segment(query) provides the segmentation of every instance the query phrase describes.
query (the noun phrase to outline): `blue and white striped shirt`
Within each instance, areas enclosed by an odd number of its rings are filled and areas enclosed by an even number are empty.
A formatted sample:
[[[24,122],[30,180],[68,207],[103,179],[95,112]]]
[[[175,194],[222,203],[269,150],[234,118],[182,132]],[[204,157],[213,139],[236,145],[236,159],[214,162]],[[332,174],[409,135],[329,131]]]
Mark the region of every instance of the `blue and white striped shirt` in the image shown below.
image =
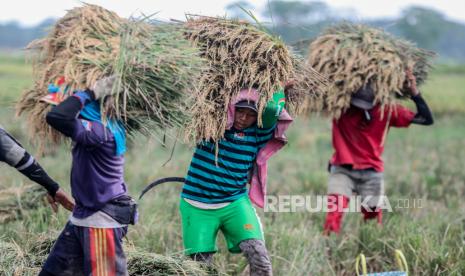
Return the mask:
[[[200,202],[211,204],[216,203],[231,202],[243,196],[247,191],[247,185],[250,171],[251,171],[258,152],[273,136],[274,128],[262,129],[255,126],[242,130],[231,129],[225,132],[224,138],[218,142],[218,155],[217,164],[215,161],[215,143],[209,142],[203,142],[197,146],[193,156],[182,192],[181,197]]]

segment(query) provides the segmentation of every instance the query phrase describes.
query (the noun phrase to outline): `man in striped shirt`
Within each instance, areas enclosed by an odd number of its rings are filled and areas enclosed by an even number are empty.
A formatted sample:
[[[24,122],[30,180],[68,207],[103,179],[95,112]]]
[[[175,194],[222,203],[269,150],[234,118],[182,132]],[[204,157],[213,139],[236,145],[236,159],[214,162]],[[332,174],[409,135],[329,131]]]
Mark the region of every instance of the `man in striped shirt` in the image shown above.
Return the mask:
[[[271,275],[271,263],[265,245],[261,223],[247,194],[247,184],[258,153],[273,136],[277,120],[284,107],[284,92],[276,92],[274,99],[268,104],[263,113],[263,128],[257,126],[257,108],[255,102],[248,100],[236,102],[233,127],[225,131],[224,138],[218,141],[218,152],[216,156],[216,144],[209,141],[204,141],[197,146],[190,165],[182,192],[180,209],[183,223],[183,236],[186,253],[196,260],[210,263],[213,255],[217,250],[216,241],[218,230],[222,231],[226,239],[229,251],[233,253],[244,253],[249,262],[251,275]]]

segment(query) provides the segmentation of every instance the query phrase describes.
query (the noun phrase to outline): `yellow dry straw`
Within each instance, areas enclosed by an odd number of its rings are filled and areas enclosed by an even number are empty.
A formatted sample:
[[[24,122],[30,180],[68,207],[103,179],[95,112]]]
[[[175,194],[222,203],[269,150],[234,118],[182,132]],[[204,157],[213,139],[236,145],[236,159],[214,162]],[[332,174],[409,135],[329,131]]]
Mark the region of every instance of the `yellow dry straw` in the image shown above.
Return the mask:
[[[10,240],[6,240],[0,237],[0,275],[38,275],[59,233],[53,233],[31,234],[27,235],[21,242],[21,246]],[[124,245],[124,251],[127,258],[127,264],[128,274],[136,276],[143,275],[168,275],[197,276],[218,275],[214,268],[208,268],[197,262],[189,259],[183,256],[166,256],[148,252],[140,248],[129,245],[130,240],[126,240]]]
[[[200,80],[198,100],[192,107],[193,118],[187,128],[187,136],[189,141],[210,140],[216,141],[223,136],[227,121],[227,108],[230,101],[243,88],[255,88],[259,91],[260,97],[257,104],[259,125],[261,124],[261,114],[267,102],[278,89],[287,81],[291,79],[298,79],[296,87],[288,98],[288,106],[291,111],[300,112],[307,98],[321,98],[325,85],[325,78],[309,67],[299,66],[302,62],[289,50],[281,40],[272,36],[249,23],[241,21],[199,16],[189,16],[186,25],[186,37],[199,47],[202,56],[208,60],[210,68],[204,72]],[[297,73],[296,67],[305,68]]]
[[[375,92],[375,101],[383,106],[393,104],[396,98],[409,96],[403,90],[405,78],[405,69],[411,69],[417,78],[419,84],[423,83],[431,66],[431,59],[435,53],[417,48],[412,44],[403,40],[395,38],[381,30],[363,25],[344,23],[329,28],[325,31],[310,44],[308,59],[308,64],[316,70],[329,78],[331,85],[324,97],[324,110],[337,119],[350,105],[351,95],[363,86],[370,84]]]
[[[32,136],[43,142],[59,142],[62,137],[45,123],[45,114],[51,109],[47,104],[39,102],[40,98],[47,95],[47,85],[63,75],[71,90],[91,88],[97,79],[116,73],[119,78],[115,89],[120,89],[122,93],[103,104],[105,113],[122,120],[130,134],[134,131],[151,134],[157,131],[162,132],[173,127],[181,127],[188,115],[185,96],[194,87],[192,83],[197,79],[202,67],[201,60],[197,52],[184,37],[183,32],[180,28],[164,24],[151,25],[143,21],[126,20],[119,17],[114,13],[98,6],[86,4],[82,7],[72,9],[56,23],[50,35],[29,45],[33,57],[35,84],[33,89],[25,92],[17,107],[18,113],[28,112]]]
[[[188,107],[196,88],[195,82],[199,79],[204,63],[198,52],[184,37],[183,27],[171,24],[162,24],[150,25],[142,22],[125,24],[125,29],[122,33],[122,42],[116,63],[113,67],[114,71],[119,78],[117,86],[123,91],[114,98],[114,105],[116,109],[116,116],[124,121],[129,129],[133,128],[140,132],[148,134],[152,133],[156,130],[164,131],[173,127],[182,128],[189,117]]]
[[[51,128],[45,121],[45,115],[51,108],[48,104],[38,101],[42,97],[48,94],[47,85],[63,75],[71,91],[78,89],[84,89],[91,86],[96,80],[108,74],[103,66],[96,66],[92,61],[99,61],[103,64],[107,64],[113,60],[120,45],[118,31],[123,20],[114,13],[95,5],[85,5],[84,7],[74,8],[56,23],[50,34],[46,37],[32,42],[26,47],[30,51],[33,64],[34,87],[24,93],[17,106],[17,114],[27,113],[31,137],[35,137],[35,141],[39,140],[42,150],[45,142],[55,143],[59,142],[62,136]]]

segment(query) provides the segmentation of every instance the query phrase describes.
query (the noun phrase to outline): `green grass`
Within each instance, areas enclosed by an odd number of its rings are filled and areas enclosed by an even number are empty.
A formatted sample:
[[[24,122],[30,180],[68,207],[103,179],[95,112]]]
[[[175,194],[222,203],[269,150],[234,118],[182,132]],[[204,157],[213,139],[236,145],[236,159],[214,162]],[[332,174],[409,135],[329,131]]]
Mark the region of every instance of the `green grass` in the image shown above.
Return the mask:
[[[31,72],[32,74],[32,65],[25,65],[24,57],[20,56],[10,56],[0,55],[0,104],[2,107],[10,105],[16,101],[22,93],[24,89],[28,88],[32,83]]]
[[[465,74],[465,64],[437,64],[439,65],[435,65],[433,70],[434,74]]]
[[[440,115],[449,114],[453,115],[459,113],[465,113],[465,73],[458,74],[456,73],[450,73],[446,74],[441,74],[433,75],[427,82],[424,88],[420,86],[420,91],[422,91],[431,108],[435,113]]]
[[[264,227],[267,244],[273,263],[275,275],[354,275],[354,261],[358,253],[362,252],[367,256],[369,267],[372,271],[395,270],[394,249],[401,249],[406,256],[413,275],[465,275],[465,205],[462,200],[465,195],[465,125],[462,120],[465,113],[465,75],[436,73],[426,84],[424,93],[436,116],[435,125],[428,127],[416,126],[406,129],[394,129],[390,131],[384,157],[386,164],[385,178],[387,193],[396,208],[397,199],[406,198],[423,199],[423,208],[396,209],[393,213],[386,214],[382,230],[373,224],[363,224],[360,214],[346,214],[342,236],[328,238],[321,235],[324,214],[303,212],[287,213],[266,213],[259,211]],[[326,167],[331,154],[331,123],[326,119],[317,117],[310,119],[298,119],[289,131],[289,145],[270,161],[268,191],[272,195],[324,195],[326,191],[327,174]],[[178,211],[180,184],[169,183],[151,190],[140,203],[140,223],[129,230],[128,241],[138,247],[155,253],[171,255],[181,253],[183,249],[180,219]],[[157,141],[137,137],[130,143],[126,161],[126,180],[132,195],[138,196],[142,188],[152,180],[163,176],[184,176],[193,150],[178,143],[172,160],[166,166],[162,166],[170,155],[170,148],[162,148]],[[31,83],[27,67],[10,62],[0,62],[0,84],[1,90],[0,123],[13,133],[34,154],[37,149],[27,140],[25,123],[19,118],[14,118],[11,103],[17,99],[19,91]],[[13,240],[20,245],[38,233],[61,231],[69,214],[62,210],[55,216],[46,207],[28,213],[24,219],[0,226],[0,234],[4,239]],[[46,156],[36,156],[43,167],[69,191],[70,154],[68,146],[63,145]],[[215,264],[221,272],[233,275],[241,275],[245,265],[243,256],[228,254],[221,234],[219,235],[220,251],[215,257]],[[4,164],[0,164],[0,187],[21,185],[29,181]]]

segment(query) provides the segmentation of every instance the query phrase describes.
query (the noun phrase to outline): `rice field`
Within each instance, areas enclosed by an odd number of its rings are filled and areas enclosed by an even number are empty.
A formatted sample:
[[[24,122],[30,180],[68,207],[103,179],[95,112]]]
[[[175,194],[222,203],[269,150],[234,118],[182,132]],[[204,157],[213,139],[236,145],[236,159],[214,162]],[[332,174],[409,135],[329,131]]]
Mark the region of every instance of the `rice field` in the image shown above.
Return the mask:
[[[465,195],[465,125],[463,121],[465,113],[465,75],[463,71],[438,71],[433,72],[422,90],[435,115],[435,124],[430,127],[414,126],[408,129],[392,130],[388,137],[385,155],[386,169],[385,177],[387,191],[395,211],[385,215],[383,229],[371,224],[363,224],[360,214],[346,214],[342,236],[325,237],[321,234],[325,213],[294,212],[290,213],[275,213],[259,211],[264,227],[267,246],[271,254],[275,275],[355,275],[355,257],[362,251],[367,257],[370,271],[395,270],[394,249],[401,249],[407,258],[411,275],[465,275],[465,205],[462,199]],[[327,175],[326,168],[331,152],[331,127],[329,119],[317,117],[298,119],[289,131],[289,145],[270,161],[269,195],[325,195]],[[140,203],[140,224],[130,228],[126,244],[140,252],[160,254],[178,260],[183,252],[180,219],[178,208],[181,185],[169,183],[150,191]],[[193,149],[177,143],[173,157],[164,167],[165,162],[170,158],[172,141],[167,141],[168,147],[162,147],[157,140],[137,136],[130,142],[126,160],[126,180],[132,195],[138,195],[143,187],[154,179],[167,176],[185,176]],[[24,64],[21,56],[13,57],[2,55],[0,59],[0,123],[22,142],[34,155],[38,150],[27,136],[24,118],[15,118],[13,107],[24,89],[31,85],[31,66]],[[58,234],[70,214],[62,209],[56,216],[49,208],[40,208],[24,213],[21,220],[13,221],[0,225],[0,239],[8,244],[0,246],[3,253],[28,248],[46,234]],[[69,191],[70,154],[67,144],[48,151],[46,156],[35,156],[53,178]],[[221,234],[218,239],[220,251],[215,257],[214,265],[219,275],[247,275],[243,256],[228,254]],[[4,164],[0,164],[0,188],[7,188],[28,185],[29,181]],[[14,275],[13,260],[19,260],[14,256],[0,253],[0,275]],[[405,197],[422,203],[421,208],[400,208],[399,202]],[[154,269],[152,275],[164,275]],[[22,275],[35,275],[33,270]],[[26,266],[27,261],[18,266]]]

